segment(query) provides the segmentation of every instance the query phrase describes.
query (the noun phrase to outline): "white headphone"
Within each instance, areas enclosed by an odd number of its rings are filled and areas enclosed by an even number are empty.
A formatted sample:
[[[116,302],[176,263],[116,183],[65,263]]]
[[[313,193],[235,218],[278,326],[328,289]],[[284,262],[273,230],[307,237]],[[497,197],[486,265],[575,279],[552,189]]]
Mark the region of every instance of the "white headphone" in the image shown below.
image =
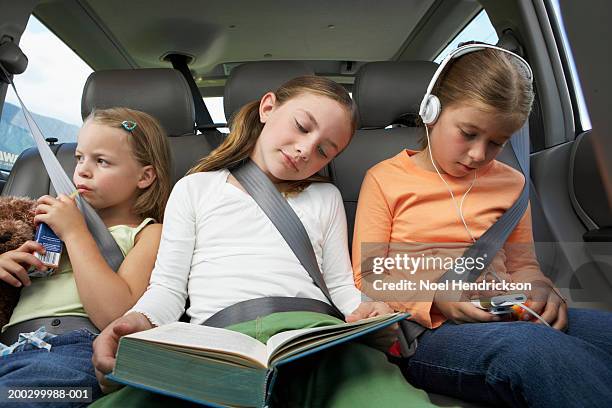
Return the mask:
[[[458,204],[452,191],[449,185],[441,174],[434,161],[429,136],[428,125],[435,123],[441,111],[441,103],[438,97],[431,93],[441,73],[451,60],[467,54],[489,48],[501,51],[516,57],[524,66],[528,74],[531,83],[533,80],[533,73],[527,61],[520,56],[508,50],[492,45],[479,43],[461,46],[449,53],[440,64],[433,76],[429,84],[420,106],[419,113],[425,126],[430,158],[431,162],[440,178],[446,186],[449,192],[456,209],[458,215],[464,226],[466,231],[473,242],[477,241],[468,227],[462,212],[463,204],[467,196],[476,182],[477,174],[475,169],[472,182],[462,197],[460,204]],[[492,270],[493,275],[499,279],[494,270]]]
[[[440,64],[433,76],[429,84],[420,106],[419,114],[423,122],[426,126],[434,123],[437,119],[441,111],[441,104],[439,98],[431,93],[439,77],[444,69],[452,59],[458,58],[469,53],[485,49],[495,49],[513,56],[517,58],[524,66],[528,73],[530,81],[533,82],[533,73],[530,66],[524,58],[506,49],[491,45],[480,43],[475,43],[461,46],[449,53]]]

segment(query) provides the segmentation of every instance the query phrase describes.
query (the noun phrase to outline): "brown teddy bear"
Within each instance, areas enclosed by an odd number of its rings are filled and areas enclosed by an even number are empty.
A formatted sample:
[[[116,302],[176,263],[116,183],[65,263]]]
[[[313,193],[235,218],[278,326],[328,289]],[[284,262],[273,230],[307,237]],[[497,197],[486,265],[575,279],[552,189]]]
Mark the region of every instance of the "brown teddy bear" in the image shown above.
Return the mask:
[[[36,205],[36,201],[26,197],[20,197],[2,196],[0,199],[0,254],[18,248],[25,242],[34,238],[34,217]],[[9,320],[13,310],[16,305],[19,298],[20,288],[14,287],[0,280],[0,328],[6,324]]]

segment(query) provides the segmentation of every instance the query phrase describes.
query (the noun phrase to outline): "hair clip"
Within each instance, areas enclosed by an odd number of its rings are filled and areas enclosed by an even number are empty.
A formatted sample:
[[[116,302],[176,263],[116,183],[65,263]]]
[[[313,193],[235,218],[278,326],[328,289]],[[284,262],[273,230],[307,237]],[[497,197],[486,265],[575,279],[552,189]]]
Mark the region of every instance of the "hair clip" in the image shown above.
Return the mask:
[[[137,127],[137,123],[133,121],[128,120],[124,120],[121,124],[124,129],[129,132],[132,132]]]

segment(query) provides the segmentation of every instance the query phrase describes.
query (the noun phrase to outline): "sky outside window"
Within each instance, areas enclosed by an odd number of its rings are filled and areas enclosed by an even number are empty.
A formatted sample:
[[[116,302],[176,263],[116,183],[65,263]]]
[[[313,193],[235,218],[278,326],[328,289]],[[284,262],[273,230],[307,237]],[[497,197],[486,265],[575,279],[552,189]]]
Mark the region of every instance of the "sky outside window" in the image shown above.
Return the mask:
[[[439,64],[443,59],[447,55],[453,50],[457,48],[458,44],[463,42],[475,40],[491,44],[496,44],[498,41],[498,37],[496,32],[490,21],[486,13],[483,9],[447,46],[434,60],[434,62]]]
[[[32,112],[58,119],[67,123],[78,126],[82,125],[81,114],[81,98],[83,87],[92,69],[67,46],[52,33],[35,17],[31,15],[27,26],[21,38],[19,46],[28,58],[28,66],[25,72],[14,77],[14,81],[25,105]],[[19,106],[18,100],[10,87],[5,100]]]

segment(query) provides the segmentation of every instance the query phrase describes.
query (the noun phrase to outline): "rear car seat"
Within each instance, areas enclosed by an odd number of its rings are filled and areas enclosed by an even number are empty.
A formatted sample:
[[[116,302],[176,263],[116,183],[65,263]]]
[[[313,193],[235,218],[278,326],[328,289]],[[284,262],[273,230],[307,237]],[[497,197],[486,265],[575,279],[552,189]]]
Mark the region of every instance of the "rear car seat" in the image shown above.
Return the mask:
[[[179,72],[172,69],[139,69],[137,70],[116,70],[98,71],[91,74],[84,87],[81,111],[84,120],[93,108],[103,108],[115,106],[122,106],[147,112],[158,119],[170,137],[170,143],[174,161],[173,182],[180,178],[199,158],[209,153],[221,137],[219,132],[211,131],[204,135],[196,135],[194,129],[195,118],[193,102],[186,81]],[[29,196],[35,198],[47,194],[56,195],[36,148],[31,148],[24,151],[17,159],[1,195]],[[74,157],[75,143],[64,143],[52,147],[67,174],[71,177],[76,163]]]

